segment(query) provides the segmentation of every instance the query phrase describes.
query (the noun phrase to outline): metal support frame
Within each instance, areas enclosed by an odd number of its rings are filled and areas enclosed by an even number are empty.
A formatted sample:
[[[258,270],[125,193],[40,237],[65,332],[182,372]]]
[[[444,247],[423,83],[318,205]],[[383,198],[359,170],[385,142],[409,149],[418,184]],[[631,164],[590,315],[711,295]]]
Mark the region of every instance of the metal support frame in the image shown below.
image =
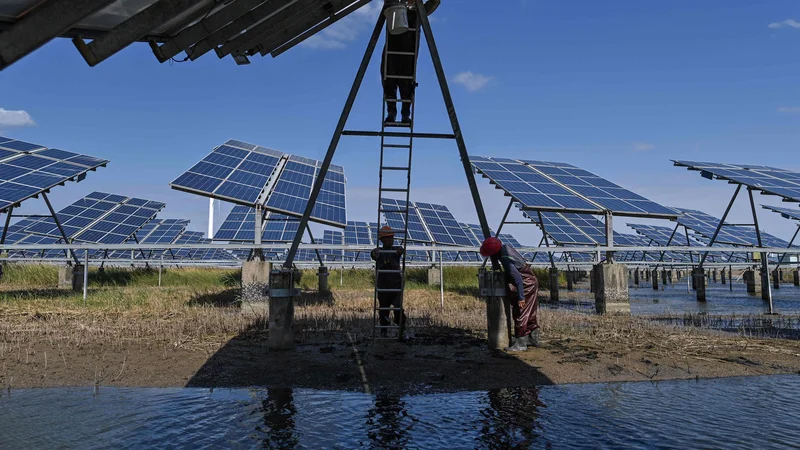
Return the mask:
[[[761,258],[762,277],[766,277],[766,286],[769,305],[769,313],[774,315],[772,289],[770,281],[769,264],[768,260],[769,254],[764,251],[760,252]],[[748,195],[753,217],[753,225],[755,228],[758,247],[763,249],[761,234],[758,222],[757,212],[754,201],[753,194],[752,195],[753,190],[748,187]]]
[[[262,247],[261,249],[262,240],[264,212],[261,205],[256,205],[254,213],[255,215],[254,220],[255,224],[254,229],[254,243],[257,247],[251,252],[249,260],[255,260],[264,261],[265,259]],[[298,228],[298,234],[302,237],[303,230]]]
[[[741,190],[742,185],[738,184],[736,189],[716,229],[709,243],[708,242],[708,247],[712,247],[733,205]],[[701,259],[698,266],[702,268],[704,264],[709,252],[705,251]],[[687,235],[688,237],[688,230]]]
[[[6,216],[5,225],[2,232],[2,236],[0,236],[0,245],[6,244],[5,243],[7,233],[13,213],[14,206],[10,206],[6,212]]]
[[[319,249],[315,249],[315,252],[321,267],[325,265],[320,253]],[[307,231],[310,239],[312,243],[316,243],[315,242],[310,226],[307,225],[306,228]]]
[[[65,243],[67,244],[71,243],[64,230],[58,218],[46,193],[42,192],[42,196],[52,216],[57,227],[63,238]],[[72,258],[78,266],[80,263],[80,261],[73,250],[69,250],[69,254],[71,254]]]
[[[541,213],[540,211],[537,211],[537,213],[542,231],[544,241],[546,246],[549,247],[549,241]],[[553,252],[548,252],[548,256],[550,261],[551,267],[555,268],[554,260],[553,256]]]
[[[787,247],[787,249],[791,249],[794,242],[800,232],[800,224],[797,224],[797,229],[793,235]],[[789,253],[783,253],[778,263],[775,268],[776,270],[780,268],[784,261],[784,260]],[[1,245],[2,241],[0,241]],[[8,226],[7,224],[6,227]]]
[[[614,248],[613,222],[613,215],[611,211],[605,211],[606,243],[607,247]],[[614,263],[614,250],[610,250],[606,252],[606,263]]]
[[[331,16],[322,22],[296,37],[288,42],[282,44],[270,52],[271,56],[274,58],[287,51],[297,45],[346,16],[370,2],[372,0],[360,0],[353,4]]]
[[[506,221],[514,202],[513,197],[509,202],[509,203],[506,210],[496,231],[496,235],[499,236]]]
[[[303,230],[307,225],[348,119],[353,105],[374,52],[386,19],[381,11],[378,18],[335,130],[310,194],[303,216],[300,220],[298,232],[295,236],[283,267],[291,268],[301,241]],[[474,176],[469,157],[446,78],[432,31],[423,2],[417,2],[419,24],[423,30],[448,114],[456,143],[479,220],[485,239],[491,236],[490,230]]]
[[[112,3],[113,0],[47,0],[39,3],[34,8],[23,15],[21,19],[0,34],[0,70],[4,69],[48,42],[67,31],[82,20]]]
[[[89,66],[94,66],[120,51],[132,43],[141,39],[154,29],[181,14],[200,4],[202,0],[159,0],[123,22],[105,34],[87,44],[81,37],[75,37],[72,41]],[[193,17],[198,17],[207,11],[198,10],[194,12]]]

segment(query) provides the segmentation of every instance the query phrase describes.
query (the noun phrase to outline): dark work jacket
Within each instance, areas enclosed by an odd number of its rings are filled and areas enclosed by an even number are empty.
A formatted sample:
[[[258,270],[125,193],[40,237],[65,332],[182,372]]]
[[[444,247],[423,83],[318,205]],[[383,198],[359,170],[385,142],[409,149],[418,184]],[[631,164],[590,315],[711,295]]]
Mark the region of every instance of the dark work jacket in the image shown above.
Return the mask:
[[[508,245],[503,245],[500,252],[499,261],[501,263],[504,270],[505,282],[517,286],[517,292],[520,300],[524,300],[524,289],[523,278],[519,271],[529,264],[522,255],[512,247]]]
[[[376,263],[377,270],[401,270],[402,247],[398,246],[394,246],[390,248],[380,247],[372,250],[371,257]],[[384,273],[378,274],[377,281],[378,288],[402,288],[402,276],[398,273]],[[379,250],[394,250],[394,253],[380,253]]]
[[[388,49],[392,51],[411,52],[416,51],[418,26],[419,24],[417,8],[408,8],[407,16],[409,28],[417,30],[417,31],[410,31],[397,35],[387,35]],[[387,73],[391,75],[412,75],[414,59],[409,56],[394,55],[389,60],[387,69]],[[425,2],[426,10],[429,16],[436,10],[441,0],[429,0]]]

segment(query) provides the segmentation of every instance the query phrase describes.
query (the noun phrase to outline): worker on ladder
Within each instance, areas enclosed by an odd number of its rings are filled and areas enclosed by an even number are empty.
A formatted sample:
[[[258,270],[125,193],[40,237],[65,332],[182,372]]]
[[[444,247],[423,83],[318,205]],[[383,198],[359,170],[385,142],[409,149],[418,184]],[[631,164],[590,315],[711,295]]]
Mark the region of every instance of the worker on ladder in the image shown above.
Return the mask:
[[[515,338],[513,344],[506,350],[511,351],[525,351],[529,345],[539,347],[539,326],[537,318],[538,308],[538,281],[529,264],[519,252],[509,245],[503,243],[495,237],[489,237],[481,244],[480,251],[482,256],[491,258],[493,265],[502,264],[507,291],[507,298],[512,307],[512,314],[515,328],[514,332]],[[552,283],[558,280],[551,280]]]
[[[388,16],[396,13],[394,8],[402,7],[400,12],[407,15],[407,27],[397,28],[404,31],[398,34],[394,33],[393,20],[389,17],[389,32],[383,53],[381,68],[384,95],[387,105],[387,112],[386,123],[395,123],[397,114],[396,100],[398,89],[400,93],[400,99],[407,101],[402,103],[401,114],[401,124],[410,125],[411,119],[411,101],[416,86],[415,77],[417,50],[417,37],[419,21],[417,9],[415,4],[417,0],[384,0],[384,13]],[[427,0],[424,4],[427,14],[431,15],[438,7],[441,0]],[[391,78],[391,76],[402,76],[411,78]],[[394,54],[387,55],[387,50]]]
[[[377,294],[379,306],[379,317],[381,327],[386,327],[390,325],[388,308],[393,308],[395,326],[399,326],[399,337],[404,339],[403,332],[405,328],[406,317],[402,307],[402,296],[403,282],[401,268],[401,261],[404,251],[403,247],[394,245],[394,231],[388,226],[384,226],[379,231],[378,237],[383,246],[372,250],[371,257],[376,263],[377,276],[376,280]],[[381,328],[381,337],[387,337],[387,328]]]

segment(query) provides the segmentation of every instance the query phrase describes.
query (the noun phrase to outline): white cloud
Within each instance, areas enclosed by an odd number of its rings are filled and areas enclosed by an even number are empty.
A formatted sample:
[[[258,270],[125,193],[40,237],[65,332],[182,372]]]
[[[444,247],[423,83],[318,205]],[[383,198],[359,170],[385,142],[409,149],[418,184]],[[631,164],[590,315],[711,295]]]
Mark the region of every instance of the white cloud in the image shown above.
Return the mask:
[[[800,107],[778,107],[777,110],[778,112],[787,113],[800,113]]]
[[[469,71],[459,73],[453,77],[452,81],[465,87],[469,92],[475,92],[485,87],[493,77],[477,74]]]
[[[650,151],[655,149],[655,145],[653,144],[641,142],[633,142],[632,145],[634,150],[639,151]]]
[[[798,29],[800,29],[800,22],[794,19],[789,18],[783,21],[770,23],[768,27],[772,29],[777,29],[787,27]]]
[[[0,107],[0,128],[12,127],[29,126],[36,125],[29,113],[23,110],[7,110]]]
[[[361,34],[373,28],[378,15],[382,8],[383,0],[374,0],[320,32],[304,41],[301,45],[313,49],[344,49],[350,43],[356,41]]]

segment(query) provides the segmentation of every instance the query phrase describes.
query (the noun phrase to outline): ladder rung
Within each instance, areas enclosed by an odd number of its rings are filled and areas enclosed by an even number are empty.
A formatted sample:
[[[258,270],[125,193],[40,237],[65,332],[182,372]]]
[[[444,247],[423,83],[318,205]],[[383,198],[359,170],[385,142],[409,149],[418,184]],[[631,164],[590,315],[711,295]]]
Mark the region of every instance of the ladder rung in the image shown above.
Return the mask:
[[[409,103],[413,103],[413,100],[409,99],[400,99],[384,97],[384,100],[387,102],[392,102]]]
[[[383,147],[386,148],[409,148],[413,147],[411,145],[401,144],[384,144]]]
[[[402,311],[403,309],[404,308],[394,307],[379,307],[374,309],[377,311]]]
[[[406,192],[409,190],[405,188],[382,188],[379,190],[386,192]]]
[[[375,328],[378,329],[396,329],[400,328],[399,325],[376,325]]]
[[[393,249],[378,249],[378,252],[381,253],[397,253],[397,251]]]
[[[387,170],[402,171],[406,171],[410,170],[410,167],[396,166],[383,166],[382,165],[381,170]]]
[[[394,293],[403,292],[403,289],[399,288],[395,289],[381,288],[376,288],[376,292],[385,292]]]
[[[380,273],[390,273],[401,274],[402,272],[402,270],[379,270],[377,271],[380,275]]]
[[[412,123],[410,121],[408,122],[385,122],[384,125],[386,127],[393,127],[410,128]]]
[[[387,54],[392,55],[410,56],[414,56],[417,54],[414,52],[394,51],[388,51],[387,49]]]
[[[401,79],[414,80],[415,78],[414,76],[400,75],[387,75],[383,78],[388,79]]]

